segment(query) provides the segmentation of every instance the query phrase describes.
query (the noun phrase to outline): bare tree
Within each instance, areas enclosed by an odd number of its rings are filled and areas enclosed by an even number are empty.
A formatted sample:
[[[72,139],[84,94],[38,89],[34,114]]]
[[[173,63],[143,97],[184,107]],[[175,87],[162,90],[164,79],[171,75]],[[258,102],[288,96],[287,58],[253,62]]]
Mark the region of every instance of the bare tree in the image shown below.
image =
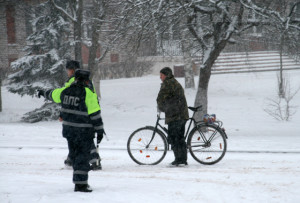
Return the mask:
[[[203,51],[201,69],[200,68],[199,83],[197,89],[197,93],[195,101],[195,106],[203,105],[203,110],[195,116],[199,120],[202,115],[207,113],[207,106],[208,100],[207,96],[208,90],[208,86],[211,74],[211,70],[214,63],[227,44],[233,41],[232,39],[233,35],[236,35],[247,30],[257,22],[247,22],[247,15],[244,15],[244,7],[241,2],[228,0],[222,1],[188,1],[186,0],[164,1],[136,0],[134,1],[128,1],[126,8],[132,12],[130,25],[141,29],[134,29],[131,34],[137,39],[137,45],[141,43],[146,38],[150,31],[154,29],[159,35],[163,35],[169,28],[171,26],[181,25],[181,29],[178,30],[183,36],[183,30],[188,30],[191,37],[190,42],[196,50],[200,50]]]
[[[79,0],[75,1],[69,0],[67,1],[68,5],[67,9],[62,8],[56,0],[50,0],[50,1],[53,5],[62,15],[70,20],[73,24],[74,42],[75,48],[74,50],[75,60],[79,61],[82,67],[82,56],[81,52],[82,42],[82,23],[83,15],[82,17],[83,11],[83,0]]]
[[[101,29],[101,26],[103,26],[108,8],[108,2],[107,0],[103,0],[97,1],[94,0],[93,3],[91,23],[92,25],[91,33],[92,31],[91,45],[89,49],[88,70],[90,70],[92,74],[93,81],[98,96],[101,97],[100,90],[100,75],[99,71],[97,71],[98,67],[98,63],[103,59],[108,51],[108,47],[105,47],[103,53],[98,59],[96,54],[99,47],[99,41]]]
[[[89,11],[89,15],[85,20],[83,17],[83,11],[87,9],[83,7],[83,0],[74,1],[70,1],[68,9],[63,9],[59,6],[57,1],[51,0],[52,4],[66,17],[73,23],[74,27],[74,33],[75,55],[75,59],[81,62],[82,60],[81,51],[83,43],[89,48],[88,69],[91,71],[93,83],[94,83],[97,94],[100,98],[100,75],[98,65],[104,58],[112,46],[113,46],[114,40],[105,33],[109,30],[104,31],[105,28],[107,28],[107,23],[111,23],[108,19],[109,15],[106,14],[111,11],[111,7],[114,5],[114,1],[104,0],[94,0],[90,1],[92,6]],[[82,35],[82,27],[83,23],[89,24],[91,28],[91,38],[84,38]],[[97,51],[101,46],[101,55],[97,57]],[[106,37],[109,40],[105,40]]]
[[[299,92],[300,88],[299,88],[294,91],[292,89],[290,85],[290,81],[289,79],[285,79],[282,88],[283,86],[283,94],[281,95],[277,94],[277,95],[274,99],[268,98],[267,99],[267,103],[268,101],[267,107],[263,110],[267,113],[272,117],[279,121],[289,121],[291,118],[296,112],[296,106],[291,105],[291,102],[297,93]],[[281,82],[279,78],[277,83]]]
[[[131,37],[136,39],[137,47],[142,41],[146,39],[151,31],[155,30],[158,36],[162,36],[172,27],[179,25],[183,28],[178,31],[182,33],[185,29],[189,29],[189,33],[192,37],[191,43],[194,45],[195,49],[202,50],[200,73],[195,102],[195,106],[203,105],[203,111],[195,115],[198,121],[203,115],[207,113],[208,98],[207,96],[212,66],[220,54],[228,44],[235,43],[240,35],[246,32],[254,26],[270,24],[271,19],[278,18],[275,8],[267,7],[263,4],[256,4],[249,0],[213,0],[193,1],[183,0],[167,1],[135,0],[127,1],[125,12],[131,12],[131,20],[128,28],[140,28],[131,30]],[[248,19],[248,13],[255,11],[269,16],[260,15],[255,19]],[[270,4],[271,0],[267,2]]]
[[[199,121],[202,115],[207,113],[208,97],[207,98],[208,91],[208,87],[211,74],[211,70],[214,63],[222,51],[230,41],[233,35],[237,32],[239,28],[242,24],[244,8],[238,3],[233,3],[230,1],[216,2],[207,2],[201,5],[191,5],[191,8],[193,8],[193,15],[188,16],[188,22],[187,26],[194,37],[203,50],[204,55],[202,60],[202,64],[200,70],[199,81],[197,93],[195,101],[195,106],[203,105],[203,110],[200,114],[196,114],[196,119]]]
[[[247,8],[252,10],[256,15],[261,17],[266,22],[264,27],[265,33],[264,38],[267,38],[271,36],[273,43],[278,44],[279,53],[280,57],[279,86],[279,97],[284,98],[284,86],[283,63],[283,58],[284,52],[287,53],[290,48],[293,47],[295,43],[298,44],[300,27],[300,20],[298,16],[297,18],[296,8],[300,6],[300,1],[280,0],[268,0],[261,3],[263,7],[259,7],[251,0],[242,0],[243,5]]]

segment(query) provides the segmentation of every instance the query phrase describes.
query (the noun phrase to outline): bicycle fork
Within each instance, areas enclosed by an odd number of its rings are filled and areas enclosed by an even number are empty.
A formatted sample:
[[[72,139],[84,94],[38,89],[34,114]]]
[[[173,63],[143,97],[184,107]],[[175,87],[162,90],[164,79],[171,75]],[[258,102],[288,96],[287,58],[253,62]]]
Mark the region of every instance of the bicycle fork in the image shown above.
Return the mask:
[[[155,134],[156,133],[159,122],[159,116],[158,118],[155,126],[152,137],[149,143],[146,145],[146,149],[148,149],[154,138]]]

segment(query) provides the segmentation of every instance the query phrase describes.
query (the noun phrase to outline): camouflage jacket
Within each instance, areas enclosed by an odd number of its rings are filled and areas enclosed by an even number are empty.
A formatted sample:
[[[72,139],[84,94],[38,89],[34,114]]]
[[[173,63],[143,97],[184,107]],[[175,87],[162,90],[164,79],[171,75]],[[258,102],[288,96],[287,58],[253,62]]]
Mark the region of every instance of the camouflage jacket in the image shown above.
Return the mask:
[[[158,95],[157,100],[158,107],[160,111],[165,112],[166,120],[165,119],[166,124],[167,124],[173,121],[180,120],[188,120],[189,118],[187,104],[183,88],[173,76],[169,77],[167,77],[162,84]]]

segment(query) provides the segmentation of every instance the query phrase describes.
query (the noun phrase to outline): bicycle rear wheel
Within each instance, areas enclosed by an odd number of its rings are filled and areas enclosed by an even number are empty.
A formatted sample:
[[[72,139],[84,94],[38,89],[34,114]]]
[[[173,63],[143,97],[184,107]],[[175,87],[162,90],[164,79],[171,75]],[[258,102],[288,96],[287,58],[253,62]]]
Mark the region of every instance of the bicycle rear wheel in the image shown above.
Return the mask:
[[[154,127],[145,127],[137,130],[132,133],[129,138],[127,144],[127,149],[128,153],[132,160],[138,164],[143,165],[155,165],[161,162],[164,158],[167,152],[167,142],[165,136],[160,133],[161,132],[155,131],[155,135],[154,132]]]
[[[220,161],[224,156],[226,152],[227,148],[227,144],[226,139],[224,133],[221,129],[216,126],[212,124],[203,124],[194,128],[189,135],[187,144],[190,152],[193,158],[201,164],[210,165],[214,164]]]

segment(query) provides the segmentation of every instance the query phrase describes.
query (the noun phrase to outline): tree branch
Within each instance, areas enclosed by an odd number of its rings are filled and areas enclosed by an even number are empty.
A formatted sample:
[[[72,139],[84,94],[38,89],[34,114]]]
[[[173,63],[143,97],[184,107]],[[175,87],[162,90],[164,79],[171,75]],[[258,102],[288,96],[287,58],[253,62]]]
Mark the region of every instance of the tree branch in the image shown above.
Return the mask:
[[[103,54],[98,58],[96,58],[96,62],[98,62],[98,63],[102,61],[105,57],[109,50],[109,49],[107,46]]]
[[[58,9],[61,13],[74,22],[78,22],[77,21],[76,17],[71,16],[69,13],[55,3],[54,0],[50,0],[50,1],[56,9]]]

